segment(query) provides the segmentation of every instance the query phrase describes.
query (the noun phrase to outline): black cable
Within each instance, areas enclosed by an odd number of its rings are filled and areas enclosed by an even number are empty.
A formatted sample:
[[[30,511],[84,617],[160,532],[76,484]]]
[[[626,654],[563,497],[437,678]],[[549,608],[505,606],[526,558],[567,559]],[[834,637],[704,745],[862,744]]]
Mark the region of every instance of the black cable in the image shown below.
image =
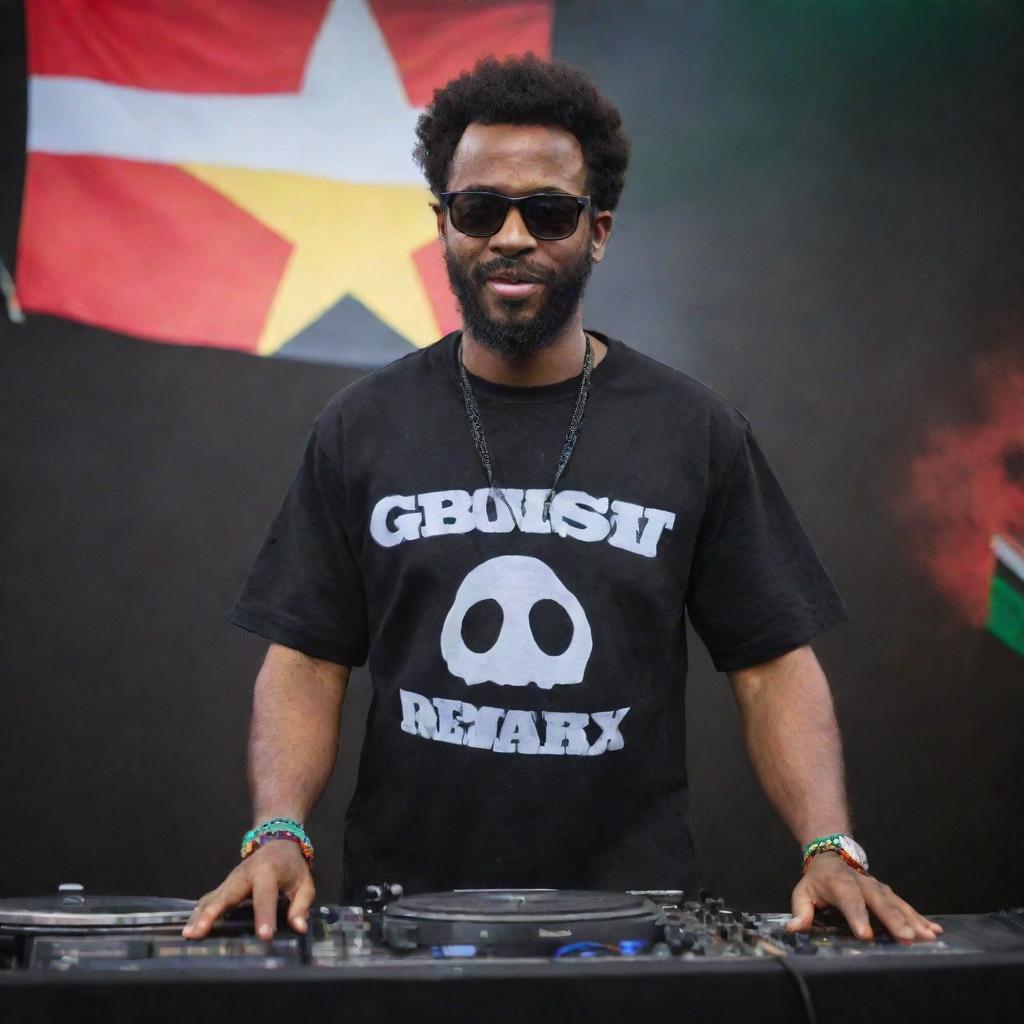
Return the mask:
[[[817,1017],[810,991],[802,974],[790,963],[788,955],[781,957],[775,958],[779,964],[794,980],[798,988],[808,1024],[817,1024]]]

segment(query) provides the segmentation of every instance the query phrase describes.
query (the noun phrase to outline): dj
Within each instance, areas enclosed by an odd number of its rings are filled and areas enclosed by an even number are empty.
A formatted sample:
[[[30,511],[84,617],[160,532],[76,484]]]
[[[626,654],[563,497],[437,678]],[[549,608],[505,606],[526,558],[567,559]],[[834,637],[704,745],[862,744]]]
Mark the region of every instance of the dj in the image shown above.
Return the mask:
[[[437,226],[464,329],[364,377],[334,396],[317,419],[298,469],[232,612],[232,621],[272,641],[255,685],[250,757],[254,820],[241,863],[200,902],[183,934],[200,939],[224,910],[252,895],[259,935],[273,935],[278,892],[290,897],[289,922],[301,932],[315,894],[304,822],[332,773],[349,670],[368,661],[374,688],[357,786],[347,817],[344,856],[347,899],[375,880],[399,881],[411,892],[471,887],[680,888],[692,894],[698,886],[685,761],[686,612],[735,694],[751,759],[768,797],[805,851],[805,869],[792,893],[793,930],[808,930],[815,908],[836,906],[859,937],[870,938],[869,909],[895,937],[924,941],[942,931],[867,872],[864,851],[851,840],[839,735],[827,681],[807,642],[846,617],[841,602],[740,412],[709,388],[582,324],[581,298],[593,265],[605,256],[630,151],[617,111],[577,68],[530,58],[486,62],[440,89],[419,122],[416,154],[436,199]],[[735,856],[758,857],[756,835]]]

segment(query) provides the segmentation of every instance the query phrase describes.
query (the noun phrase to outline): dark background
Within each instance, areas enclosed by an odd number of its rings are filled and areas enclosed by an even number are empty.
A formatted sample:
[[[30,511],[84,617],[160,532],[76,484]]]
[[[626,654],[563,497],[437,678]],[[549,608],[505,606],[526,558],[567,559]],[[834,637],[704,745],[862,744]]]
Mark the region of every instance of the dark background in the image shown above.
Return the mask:
[[[749,3],[558,3],[553,53],[585,67],[621,108],[635,151],[610,250],[588,293],[586,322],[710,383],[747,414],[843,595],[853,619],[815,644],[831,681],[845,742],[855,829],[877,873],[924,912],[972,911],[1024,900],[1024,660],[958,614],[913,558],[915,527],[895,512],[906,496],[908,466],[935,427],[969,423],[981,414],[972,374],[976,362],[1021,343],[1024,318],[1024,10],[1017,2]],[[295,465],[312,418],[329,396],[363,371],[144,342],[39,315],[18,327],[1,320],[3,380],[3,689],[0,701],[0,770],[3,780],[0,897],[41,892],[72,879],[94,890],[193,896],[213,886],[233,864],[249,815],[244,769],[250,693],[265,645],[223,619]],[[745,756],[732,693],[694,638],[688,704],[690,768],[706,886],[751,909],[785,908],[799,869],[797,845],[762,796]],[[24,63],[20,5],[2,0],[0,243],[4,264],[13,264],[24,147]],[[356,671],[346,702],[339,770],[311,821],[324,897],[337,896],[341,823],[352,784],[370,681]]]

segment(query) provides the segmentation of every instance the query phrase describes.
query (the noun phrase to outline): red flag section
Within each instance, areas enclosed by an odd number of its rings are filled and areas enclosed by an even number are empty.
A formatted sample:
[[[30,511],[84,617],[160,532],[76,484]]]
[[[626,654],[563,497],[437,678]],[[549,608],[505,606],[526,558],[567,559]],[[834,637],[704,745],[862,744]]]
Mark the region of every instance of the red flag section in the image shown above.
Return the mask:
[[[22,217],[32,229],[22,232],[18,258],[19,297],[25,308],[101,325],[111,330],[159,340],[253,351],[292,247],[241,209],[178,168],[106,158],[29,154]]]
[[[413,258],[431,302],[438,325],[439,333],[443,335],[457,329],[462,325],[457,304],[448,284],[447,273],[439,244],[435,241],[431,241],[413,253]]]
[[[178,92],[244,94],[294,92],[300,85],[308,56],[328,5],[328,0],[216,0],[25,0],[28,34],[29,69],[32,74],[84,77],[121,85]]]
[[[542,58],[550,58],[554,8],[548,0],[482,3],[478,0],[423,0],[414,4],[406,0],[370,0],[370,6],[397,64],[408,99],[415,106],[428,106],[436,88],[471,67],[482,55],[493,55],[499,59],[532,51]]]

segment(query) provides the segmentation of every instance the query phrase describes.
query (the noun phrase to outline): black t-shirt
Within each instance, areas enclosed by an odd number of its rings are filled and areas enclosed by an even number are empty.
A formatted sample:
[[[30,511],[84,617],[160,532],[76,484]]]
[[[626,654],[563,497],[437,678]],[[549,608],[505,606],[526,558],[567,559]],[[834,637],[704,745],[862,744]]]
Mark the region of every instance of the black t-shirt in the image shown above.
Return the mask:
[[[234,623],[314,657],[356,667],[368,660],[374,688],[356,790],[347,816],[344,861],[347,897],[371,881],[399,881],[409,892],[491,886],[697,889],[696,857],[687,786],[684,703],[687,662],[685,611],[720,671],[740,669],[780,656],[846,618],[841,602],[742,415],[712,389],[601,334],[609,349],[595,369],[579,438],[546,522],[542,515],[581,380],[523,389],[472,379],[496,476],[506,500],[490,492],[472,437],[458,378],[457,332],[358,380],[334,396],[316,420],[304,456],[229,618]]]

